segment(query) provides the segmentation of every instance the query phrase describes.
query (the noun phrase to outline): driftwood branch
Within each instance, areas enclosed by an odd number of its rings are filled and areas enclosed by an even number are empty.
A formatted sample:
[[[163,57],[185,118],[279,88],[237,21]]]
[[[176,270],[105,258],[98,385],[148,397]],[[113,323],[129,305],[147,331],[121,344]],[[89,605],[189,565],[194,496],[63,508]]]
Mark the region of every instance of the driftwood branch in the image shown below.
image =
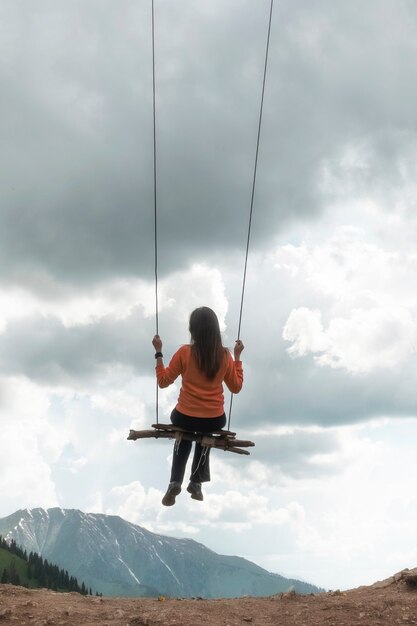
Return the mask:
[[[171,424],[153,424],[153,430],[144,430],[138,431],[134,430],[130,430],[127,440],[134,440],[148,438],[163,438],[180,440],[183,439],[198,442],[205,447],[215,448],[240,454],[249,455],[249,451],[240,448],[252,447],[255,445],[252,441],[236,439],[236,433],[229,431],[218,431],[211,433],[201,433],[188,431],[182,428],[174,426]]]

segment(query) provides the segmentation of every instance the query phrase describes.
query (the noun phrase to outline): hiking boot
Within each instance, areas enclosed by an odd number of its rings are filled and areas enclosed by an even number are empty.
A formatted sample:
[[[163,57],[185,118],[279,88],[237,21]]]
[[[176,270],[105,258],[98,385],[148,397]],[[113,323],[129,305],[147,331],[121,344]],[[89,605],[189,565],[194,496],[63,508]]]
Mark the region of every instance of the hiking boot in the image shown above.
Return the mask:
[[[175,504],[176,497],[181,491],[181,483],[177,482],[170,482],[167,490],[162,500],[162,504],[165,506],[171,506]]]
[[[204,499],[203,494],[201,488],[201,483],[193,482],[191,481],[187,487],[187,491],[191,494],[191,498],[199,501],[203,501]]]

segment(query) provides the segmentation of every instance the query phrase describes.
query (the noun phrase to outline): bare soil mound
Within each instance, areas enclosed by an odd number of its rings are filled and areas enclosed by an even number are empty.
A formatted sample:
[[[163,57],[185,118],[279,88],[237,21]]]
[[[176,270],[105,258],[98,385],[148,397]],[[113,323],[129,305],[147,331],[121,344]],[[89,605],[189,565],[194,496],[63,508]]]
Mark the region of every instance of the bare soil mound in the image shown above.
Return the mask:
[[[46,590],[30,590],[9,585],[0,585],[0,626],[11,624],[42,626],[193,626],[200,624],[207,626],[233,626],[249,624],[256,626],[319,626],[368,626],[406,624],[417,624],[417,569],[405,570],[386,580],[367,586],[344,592],[336,591],[315,595],[303,596],[291,592],[264,598],[244,598],[229,600],[138,599],[85,597],[75,593],[57,593]]]

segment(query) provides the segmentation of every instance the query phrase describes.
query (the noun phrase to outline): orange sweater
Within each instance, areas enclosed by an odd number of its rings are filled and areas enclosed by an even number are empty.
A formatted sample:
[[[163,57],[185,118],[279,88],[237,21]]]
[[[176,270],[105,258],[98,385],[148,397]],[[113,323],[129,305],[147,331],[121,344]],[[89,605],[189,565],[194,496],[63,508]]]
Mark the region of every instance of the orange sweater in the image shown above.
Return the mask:
[[[224,399],[222,382],[224,381],[231,393],[237,393],[241,390],[243,382],[243,370],[241,361],[234,361],[229,351],[225,349],[225,357],[217,375],[213,380],[209,380],[204,374],[200,372],[194,360],[191,356],[191,345],[184,345],[175,353],[167,368],[162,364],[156,366],[157,381],[160,388],[166,388],[175,381],[181,373],[182,383],[176,409],[185,415],[204,418],[217,417],[224,413]]]

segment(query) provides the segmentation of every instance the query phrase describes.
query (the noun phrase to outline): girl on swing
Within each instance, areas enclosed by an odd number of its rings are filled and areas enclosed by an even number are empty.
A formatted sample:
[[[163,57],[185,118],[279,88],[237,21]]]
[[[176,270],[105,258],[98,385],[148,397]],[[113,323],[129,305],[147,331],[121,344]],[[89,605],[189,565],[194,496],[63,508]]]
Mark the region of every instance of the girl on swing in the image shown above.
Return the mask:
[[[227,424],[224,409],[223,380],[231,392],[236,394],[241,390],[243,382],[243,371],[240,356],[244,346],[240,339],[236,341],[234,349],[234,361],[228,349],[223,347],[218,319],[214,311],[207,307],[200,307],[192,312],[189,321],[189,330],[191,337],[191,343],[183,346],[175,353],[167,368],[163,365],[162,342],[159,335],[155,335],[152,342],[155,349],[157,383],[160,388],[166,388],[181,375],[182,383],[177,404],[171,415],[172,424],[193,432],[211,433],[222,429]],[[174,446],[170,483],[162,501],[163,506],[174,506],[176,497],[181,492],[186,466],[192,446],[191,441],[182,440]],[[196,441],[190,479],[187,489],[193,499],[203,501],[201,483],[210,481],[209,456],[210,448],[204,448]]]

